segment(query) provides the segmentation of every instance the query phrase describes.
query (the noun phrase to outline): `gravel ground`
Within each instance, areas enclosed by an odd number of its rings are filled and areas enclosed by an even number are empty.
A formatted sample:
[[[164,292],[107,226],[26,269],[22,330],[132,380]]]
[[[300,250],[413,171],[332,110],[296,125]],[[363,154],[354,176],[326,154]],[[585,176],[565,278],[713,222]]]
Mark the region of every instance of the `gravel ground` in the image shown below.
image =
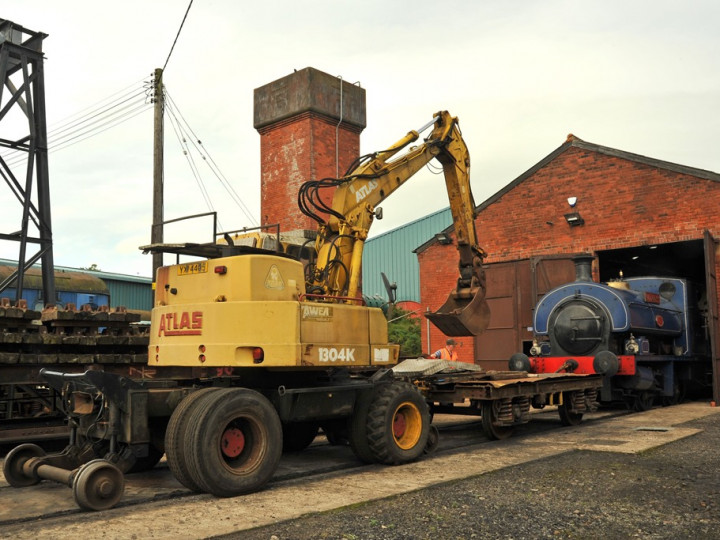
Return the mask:
[[[263,527],[224,537],[251,540],[345,539],[350,540],[393,539],[428,539],[615,538],[720,539],[720,423],[714,415],[683,425],[705,430],[697,435],[636,455],[582,451],[577,451],[409,494]]]

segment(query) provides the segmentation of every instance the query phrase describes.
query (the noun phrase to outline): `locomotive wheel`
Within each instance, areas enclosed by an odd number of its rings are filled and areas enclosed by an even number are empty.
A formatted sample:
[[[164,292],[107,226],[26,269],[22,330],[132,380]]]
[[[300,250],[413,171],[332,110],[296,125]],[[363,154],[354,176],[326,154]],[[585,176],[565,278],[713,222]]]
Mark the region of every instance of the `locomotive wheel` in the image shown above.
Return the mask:
[[[177,406],[170,417],[165,436],[165,448],[169,467],[175,478],[183,485],[193,491],[202,491],[192,479],[189,473],[186,454],[185,435],[187,431],[188,421],[194,405],[198,403],[200,399],[219,388],[211,387],[198,390],[186,396]]]
[[[427,443],[424,449],[424,454],[430,454],[434,453],[437,449],[439,445],[440,440],[440,436],[438,428],[434,424],[430,424],[429,431]]]
[[[20,445],[13,449],[6,455],[3,467],[3,473],[7,482],[14,487],[25,487],[37,484],[42,480],[38,477],[28,477],[23,472],[23,465],[30,459],[36,457],[41,457],[46,455],[45,451],[37,445],[28,443]]]
[[[73,479],[73,492],[74,498],[79,507],[88,510],[103,510],[111,508],[119,502],[124,492],[124,478],[122,472],[116,466],[105,460],[97,459],[84,464],[79,470]]]
[[[367,427],[367,436],[369,447],[377,463],[398,464],[416,460],[423,452],[427,444],[430,423],[428,407],[424,399],[414,386],[407,383],[391,383],[380,387],[368,410]]]
[[[514,430],[514,426],[500,426],[496,425],[500,404],[500,400],[494,400],[490,401],[483,401],[481,412],[483,429],[487,437],[493,440],[504,440],[511,436]]]
[[[291,423],[283,424],[282,428],[283,436],[283,451],[300,451],[306,449],[313,441],[316,437],[319,431],[319,425],[315,422],[295,422]]]
[[[579,413],[571,412],[566,404],[558,405],[558,411],[562,426],[575,426],[579,425],[582,421],[583,413]]]
[[[640,392],[632,398],[632,406],[633,410],[637,412],[641,412],[649,410],[652,408],[654,401],[654,394],[650,392]]]
[[[679,381],[675,379],[673,386],[673,396],[662,396],[662,406],[669,406],[676,405],[683,401],[685,394],[684,385]]]
[[[228,388],[210,394],[196,404],[188,420],[188,427],[185,438],[187,444],[189,472],[193,481],[204,491],[222,497],[233,496],[257,490],[267,483],[277,468],[282,452],[282,426],[276,411],[268,399],[256,391],[244,388]]]

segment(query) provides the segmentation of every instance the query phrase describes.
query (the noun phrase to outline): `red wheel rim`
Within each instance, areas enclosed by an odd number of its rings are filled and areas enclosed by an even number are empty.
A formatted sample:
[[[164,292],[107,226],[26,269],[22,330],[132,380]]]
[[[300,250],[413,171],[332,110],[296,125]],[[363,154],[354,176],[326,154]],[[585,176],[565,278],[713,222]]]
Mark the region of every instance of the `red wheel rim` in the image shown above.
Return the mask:
[[[398,412],[400,413],[396,414],[393,423],[393,433],[396,438],[400,438],[404,435],[407,428],[407,424],[405,416],[402,412]]]
[[[242,431],[237,428],[230,428],[223,433],[222,440],[222,451],[224,455],[230,458],[235,458],[241,454],[245,445],[245,437]]]

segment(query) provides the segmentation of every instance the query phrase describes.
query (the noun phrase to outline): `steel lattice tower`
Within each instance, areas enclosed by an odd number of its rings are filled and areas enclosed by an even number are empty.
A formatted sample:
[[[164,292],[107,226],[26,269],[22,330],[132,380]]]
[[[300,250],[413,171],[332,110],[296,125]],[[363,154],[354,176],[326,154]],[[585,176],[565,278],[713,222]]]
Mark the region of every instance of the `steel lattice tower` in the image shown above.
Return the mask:
[[[55,303],[54,264],[53,257],[47,143],[47,135],[42,41],[48,35],[31,31],[8,20],[0,19],[0,175],[22,207],[19,230],[0,234],[0,241],[19,242],[18,265],[16,273],[0,283],[0,293],[12,285],[16,287],[16,299],[21,298],[24,272],[40,259],[42,265],[43,297],[46,305]],[[22,161],[17,158],[25,154],[25,168],[21,169]],[[16,174],[12,171],[22,170],[21,174]],[[33,246],[38,249],[32,254]]]

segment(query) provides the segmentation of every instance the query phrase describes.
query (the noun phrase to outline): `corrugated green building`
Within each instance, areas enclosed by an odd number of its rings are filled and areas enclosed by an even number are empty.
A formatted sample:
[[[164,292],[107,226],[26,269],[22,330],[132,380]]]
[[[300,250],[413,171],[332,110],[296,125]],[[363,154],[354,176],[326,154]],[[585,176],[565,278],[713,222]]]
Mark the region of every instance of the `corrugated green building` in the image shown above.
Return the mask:
[[[378,296],[387,300],[387,294],[380,273],[385,274],[389,281],[397,284],[397,301],[420,301],[419,266],[415,249],[452,224],[452,215],[449,207],[367,240],[364,248],[362,274],[362,290],[364,295],[369,297]]]
[[[83,271],[96,276],[105,282],[109,290],[112,307],[123,306],[129,309],[136,310],[151,310],[153,306],[152,278],[144,277],[98,271],[93,271],[85,270]]]
[[[61,266],[55,266],[56,288],[59,291],[63,290],[63,279],[66,272],[76,276],[83,274],[102,280],[107,288],[110,299],[110,307],[122,306],[132,310],[152,310],[153,301],[152,280],[148,277],[144,277]],[[27,276],[24,285],[24,290],[42,288],[39,265],[34,265],[32,276]],[[17,266],[17,261],[0,259],[0,265],[4,265],[14,270]],[[9,290],[7,296],[14,299],[14,291]],[[102,294],[106,294],[103,290]]]

